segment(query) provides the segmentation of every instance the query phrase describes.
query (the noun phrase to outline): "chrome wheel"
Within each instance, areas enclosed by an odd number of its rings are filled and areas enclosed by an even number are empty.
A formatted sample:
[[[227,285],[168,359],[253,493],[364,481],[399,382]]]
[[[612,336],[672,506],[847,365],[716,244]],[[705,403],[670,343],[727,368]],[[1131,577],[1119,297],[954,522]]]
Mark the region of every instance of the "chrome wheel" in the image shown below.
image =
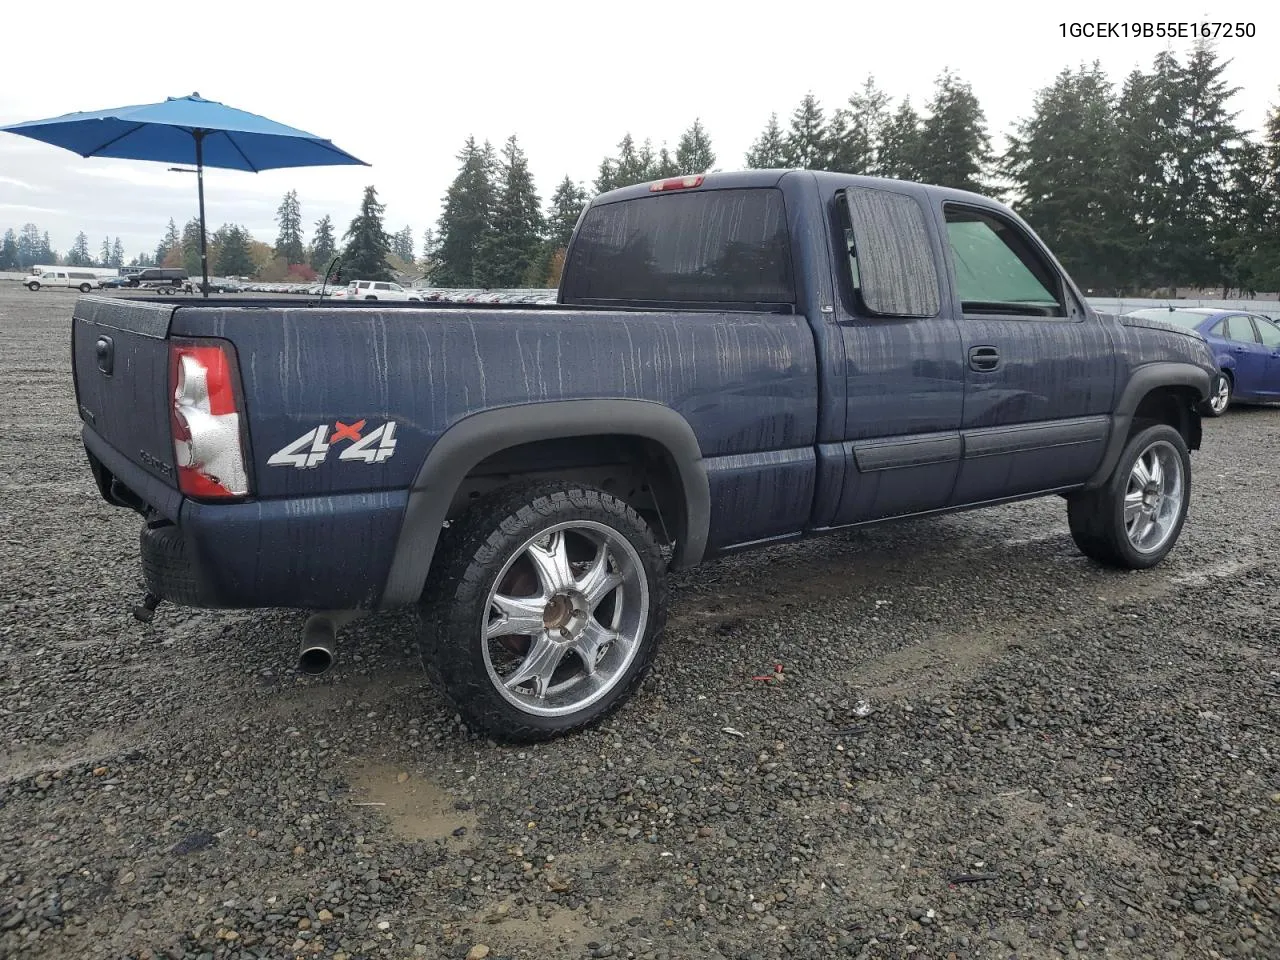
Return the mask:
[[[1172,444],[1165,440],[1158,440],[1145,448],[1135,460],[1130,472],[1124,500],[1124,524],[1128,541],[1137,552],[1148,554],[1160,550],[1178,526],[1183,508],[1184,492],[1183,460]]]
[[[649,619],[650,591],[640,556],[627,538],[607,525],[585,519],[552,525],[521,544],[500,572],[488,594],[482,631],[484,663],[491,682],[502,697],[523,712],[542,717],[557,717],[575,713],[603,698],[627,672],[641,645]]]

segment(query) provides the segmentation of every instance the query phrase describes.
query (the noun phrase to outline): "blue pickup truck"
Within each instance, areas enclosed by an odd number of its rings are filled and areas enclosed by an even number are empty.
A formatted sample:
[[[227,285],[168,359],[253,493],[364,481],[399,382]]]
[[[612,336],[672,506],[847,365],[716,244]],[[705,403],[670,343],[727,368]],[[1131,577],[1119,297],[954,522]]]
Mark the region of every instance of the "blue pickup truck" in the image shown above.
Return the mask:
[[[869,523],[1061,494],[1078,548],[1101,564],[1133,569],[1156,565],[1175,544],[1189,508],[1191,451],[1201,443],[1200,408],[1216,385],[1213,360],[1202,336],[1157,321],[1097,315],[1048,250],[1010,209],[974,194],[917,184],[806,171],[752,171],[677,178],[608,192],[589,203],[570,242],[557,304],[516,307],[253,299],[80,298],[73,321],[74,374],[85,449],[103,498],[140,513],[146,616],[160,602],[219,608],[291,607],[310,611],[299,666],[317,673],[332,661],[337,629],[365,611],[419,604],[423,660],[471,724],[508,741],[553,737],[597,720],[626,699],[652,661],[665,616],[666,572],[724,554]]]

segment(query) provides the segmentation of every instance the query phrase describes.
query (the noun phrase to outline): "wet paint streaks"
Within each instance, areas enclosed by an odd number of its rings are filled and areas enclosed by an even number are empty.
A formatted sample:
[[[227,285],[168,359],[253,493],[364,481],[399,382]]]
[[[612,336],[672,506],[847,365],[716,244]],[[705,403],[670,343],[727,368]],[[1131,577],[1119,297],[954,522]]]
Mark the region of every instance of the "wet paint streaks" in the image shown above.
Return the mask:
[[[631,398],[666,403],[687,417],[707,457],[795,448],[812,444],[816,431],[817,387],[812,337],[804,317],[726,313],[546,311],[386,310],[374,313],[327,308],[263,312],[199,307],[179,311],[181,329],[194,336],[218,326],[245,357],[288,356],[288,364],[273,378],[252,377],[245,382],[262,496],[321,494],[407,486],[432,443],[450,424],[478,411],[544,399]],[[355,418],[392,419],[399,421],[397,454],[381,464],[331,462],[314,471],[266,468],[265,458],[317,423]]]

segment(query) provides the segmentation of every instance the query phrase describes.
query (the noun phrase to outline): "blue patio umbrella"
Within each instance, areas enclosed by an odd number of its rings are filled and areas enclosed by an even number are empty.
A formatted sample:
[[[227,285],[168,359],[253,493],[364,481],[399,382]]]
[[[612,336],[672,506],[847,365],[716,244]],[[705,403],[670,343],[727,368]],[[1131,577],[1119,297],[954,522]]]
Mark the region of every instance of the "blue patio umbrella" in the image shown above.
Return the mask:
[[[70,150],[84,157],[103,157],[195,165],[198,177],[201,258],[204,296],[208,296],[208,272],[203,180],[204,166],[256,172],[269,169],[315,166],[369,165],[318,136],[193,94],[185,97],[169,98],[163,102],[72,114],[0,127],[0,131],[17,134]]]

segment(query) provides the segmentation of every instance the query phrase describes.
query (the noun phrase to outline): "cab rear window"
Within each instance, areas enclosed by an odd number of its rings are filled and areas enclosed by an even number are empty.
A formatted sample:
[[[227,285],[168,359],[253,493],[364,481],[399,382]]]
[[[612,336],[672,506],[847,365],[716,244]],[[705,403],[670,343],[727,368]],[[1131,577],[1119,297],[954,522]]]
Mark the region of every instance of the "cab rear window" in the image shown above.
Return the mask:
[[[791,305],[797,302],[783,195],[776,188],[749,188],[671,193],[599,205],[588,209],[579,227],[564,274],[564,299],[580,302],[636,301],[678,303]]]

